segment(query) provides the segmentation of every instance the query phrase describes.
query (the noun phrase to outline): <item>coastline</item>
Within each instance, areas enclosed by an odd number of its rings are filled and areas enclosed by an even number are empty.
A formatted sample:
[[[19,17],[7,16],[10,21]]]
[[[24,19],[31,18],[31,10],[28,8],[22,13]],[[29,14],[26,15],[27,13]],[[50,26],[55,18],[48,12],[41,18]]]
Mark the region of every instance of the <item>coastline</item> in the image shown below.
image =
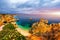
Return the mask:
[[[18,28],[20,28],[24,30],[29,30],[31,28],[27,26],[18,25],[17,21],[16,23],[18,26]]]

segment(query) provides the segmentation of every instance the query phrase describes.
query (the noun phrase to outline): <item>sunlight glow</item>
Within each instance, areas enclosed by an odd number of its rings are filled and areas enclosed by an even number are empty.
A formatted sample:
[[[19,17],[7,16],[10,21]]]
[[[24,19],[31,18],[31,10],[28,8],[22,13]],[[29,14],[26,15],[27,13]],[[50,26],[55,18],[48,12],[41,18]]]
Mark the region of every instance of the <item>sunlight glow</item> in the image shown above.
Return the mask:
[[[53,12],[52,15],[55,15],[60,16],[60,12]]]

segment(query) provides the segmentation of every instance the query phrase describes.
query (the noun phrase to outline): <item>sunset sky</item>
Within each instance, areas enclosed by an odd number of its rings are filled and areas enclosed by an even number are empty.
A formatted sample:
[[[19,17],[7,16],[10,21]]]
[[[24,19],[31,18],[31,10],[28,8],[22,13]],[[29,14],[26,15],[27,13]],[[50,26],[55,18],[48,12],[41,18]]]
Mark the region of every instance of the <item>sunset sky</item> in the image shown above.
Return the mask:
[[[21,13],[26,14],[24,13],[29,14],[35,14],[33,13],[37,14],[44,13],[53,14],[60,15],[60,0],[0,0],[0,13]]]

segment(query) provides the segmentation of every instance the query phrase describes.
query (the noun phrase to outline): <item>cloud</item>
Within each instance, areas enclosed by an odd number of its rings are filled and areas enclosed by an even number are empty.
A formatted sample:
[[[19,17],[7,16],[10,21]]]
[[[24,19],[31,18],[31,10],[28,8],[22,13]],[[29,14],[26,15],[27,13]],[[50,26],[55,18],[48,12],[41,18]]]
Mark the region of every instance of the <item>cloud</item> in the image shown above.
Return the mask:
[[[48,0],[50,1],[45,0],[45,3],[41,5],[44,7],[56,7],[60,2],[60,0]]]
[[[30,12],[37,9],[41,9],[46,8],[46,9],[51,8],[60,8],[60,0],[1,0],[0,3],[0,12],[12,13],[12,12],[16,13],[14,12],[18,13],[28,11],[26,12],[30,11]]]
[[[60,2],[60,0],[54,0],[50,3],[56,3]]]

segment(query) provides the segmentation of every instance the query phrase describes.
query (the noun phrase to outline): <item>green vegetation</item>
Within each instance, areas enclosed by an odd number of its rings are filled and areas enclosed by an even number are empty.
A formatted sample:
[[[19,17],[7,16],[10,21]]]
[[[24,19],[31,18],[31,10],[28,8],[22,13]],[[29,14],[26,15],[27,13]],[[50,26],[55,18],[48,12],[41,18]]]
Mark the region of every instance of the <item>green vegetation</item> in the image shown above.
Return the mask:
[[[11,30],[15,30],[15,26],[14,28],[13,24],[9,23],[10,24],[4,25],[6,26],[2,28],[5,30],[7,30],[7,29]]]
[[[4,26],[2,31],[0,31],[0,40],[25,40],[27,39],[16,30],[15,29],[13,25],[13,24],[10,23]]]

